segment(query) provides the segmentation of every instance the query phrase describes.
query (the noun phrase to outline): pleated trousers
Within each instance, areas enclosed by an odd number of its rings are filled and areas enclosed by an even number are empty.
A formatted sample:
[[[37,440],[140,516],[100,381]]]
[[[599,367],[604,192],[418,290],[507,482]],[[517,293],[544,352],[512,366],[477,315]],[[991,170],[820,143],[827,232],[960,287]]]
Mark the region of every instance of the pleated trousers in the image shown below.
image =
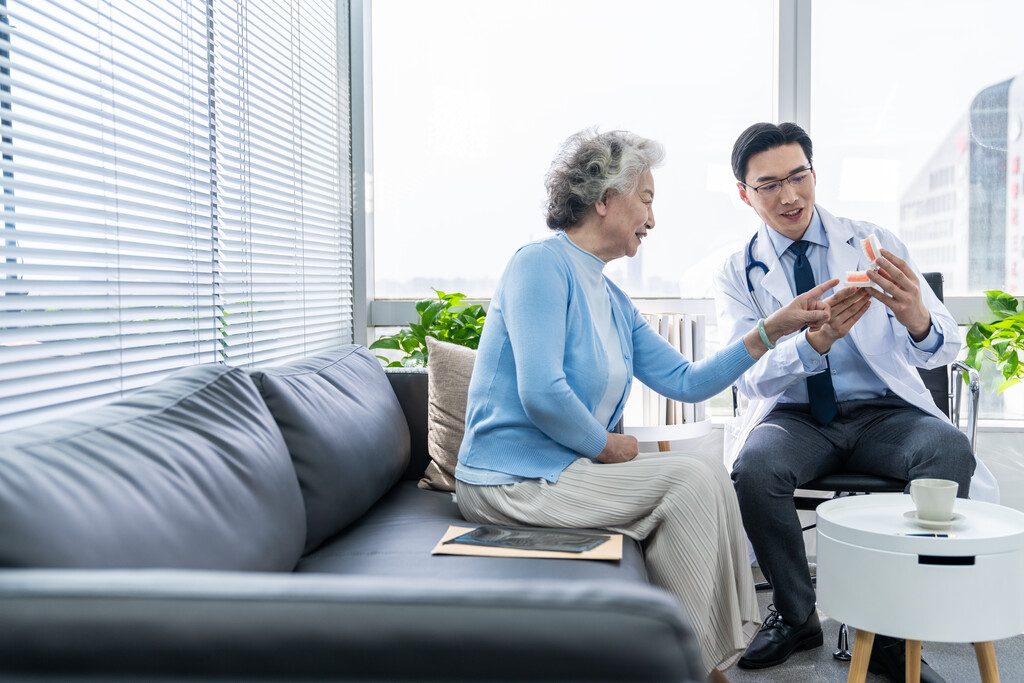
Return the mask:
[[[744,650],[759,626],[759,614],[745,538],[733,485],[719,454],[672,451],[641,454],[626,463],[603,464],[581,457],[563,471],[555,484],[539,478],[501,486],[479,486],[457,482],[457,501],[464,518],[475,523],[605,529],[641,541],[650,580],[674,594],[687,610],[699,639],[705,671],[728,668]]]

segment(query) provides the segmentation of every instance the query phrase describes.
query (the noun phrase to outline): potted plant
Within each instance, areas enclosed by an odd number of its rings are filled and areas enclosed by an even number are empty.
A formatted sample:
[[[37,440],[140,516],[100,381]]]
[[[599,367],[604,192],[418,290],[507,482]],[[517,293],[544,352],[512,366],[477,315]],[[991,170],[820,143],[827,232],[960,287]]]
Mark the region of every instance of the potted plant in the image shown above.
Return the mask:
[[[985,323],[977,322],[972,325],[966,336],[967,354],[964,362],[979,371],[984,360],[994,363],[1004,379],[998,390],[998,393],[1021,382],[1024,377],[1024,371],[1019,354],[1024,351],[1024,308],[1016,297],[999,290],[990,290],[985,292],[988,306],[996,317],[995,322]]]
[[[389,349],[404,352],[405,356],[393,361],[383,356],[377,356],[389,367],[423,367],[427,365],[428,357],[426,337],[430,336],[439,340],[475,349],[478,345],[486,314],[481,305],[464,303],[465,294],[459,293],[447,293],[435,289],[436,299],[425,299],[417,302],[416,309],[419,319],[393,335],[383,335],[370,345],[368,349]]]

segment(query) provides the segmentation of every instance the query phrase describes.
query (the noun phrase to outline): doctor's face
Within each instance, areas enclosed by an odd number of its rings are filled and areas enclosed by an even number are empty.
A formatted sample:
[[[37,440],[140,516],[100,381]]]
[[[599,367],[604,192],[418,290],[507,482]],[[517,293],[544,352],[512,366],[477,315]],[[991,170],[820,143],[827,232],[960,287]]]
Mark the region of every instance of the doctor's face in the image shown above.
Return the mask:
[[[744,184],[737,183],[742,201],[751,206],[768,227],[793,240],[801,239],[810,223],[814,205],[816,176],[800,145],[793,143],[764,151],[749,158]]]

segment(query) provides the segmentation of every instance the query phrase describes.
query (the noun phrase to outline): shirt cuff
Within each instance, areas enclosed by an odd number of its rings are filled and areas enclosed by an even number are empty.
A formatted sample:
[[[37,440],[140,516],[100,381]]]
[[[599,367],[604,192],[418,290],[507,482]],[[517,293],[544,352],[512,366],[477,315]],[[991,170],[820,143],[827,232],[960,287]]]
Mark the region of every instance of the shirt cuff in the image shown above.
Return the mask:
[[[919,342],[914,341],[911,336],[910,339],[912,345],[923,352],[928,353],[933,353],[941,347],[944,341],[944,336],[938,331],[933,323],[931,323],[927,336]]]
[[[827,362],[826,358],[827,354],[823,355],[818,353],[810,344],[806,337],[806,333],[802,333],[797,336],[796,341],[797,354],[801,361],[804,370],[809,373],[814,374],[821,372],[827,367]]]

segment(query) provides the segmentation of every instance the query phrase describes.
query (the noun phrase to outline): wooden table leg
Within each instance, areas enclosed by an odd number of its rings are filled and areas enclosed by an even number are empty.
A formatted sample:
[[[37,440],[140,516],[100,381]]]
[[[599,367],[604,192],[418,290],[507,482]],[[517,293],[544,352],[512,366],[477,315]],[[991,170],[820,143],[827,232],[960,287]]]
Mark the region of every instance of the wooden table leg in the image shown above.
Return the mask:
[[[994,650],[994,645],[992,641],[988,641],[974,644],[975,649],[982,681],[982,683],[1000,683],[1000,679],[998,671],[996,658]]]
[[[905,671],[905,680],[909,683],[920,683],[921,641],[907,639],[905,642],[906,658]]]
[[[868,668],[874,637],[874,633],[859,629],[856,632],[853,651],[853,656],[850,664],[848,676],[848,683],[864,683]]]
[[[670,441],[658,441],[658,447],[660,452],[667,452],[671,450],[670,445]]]

